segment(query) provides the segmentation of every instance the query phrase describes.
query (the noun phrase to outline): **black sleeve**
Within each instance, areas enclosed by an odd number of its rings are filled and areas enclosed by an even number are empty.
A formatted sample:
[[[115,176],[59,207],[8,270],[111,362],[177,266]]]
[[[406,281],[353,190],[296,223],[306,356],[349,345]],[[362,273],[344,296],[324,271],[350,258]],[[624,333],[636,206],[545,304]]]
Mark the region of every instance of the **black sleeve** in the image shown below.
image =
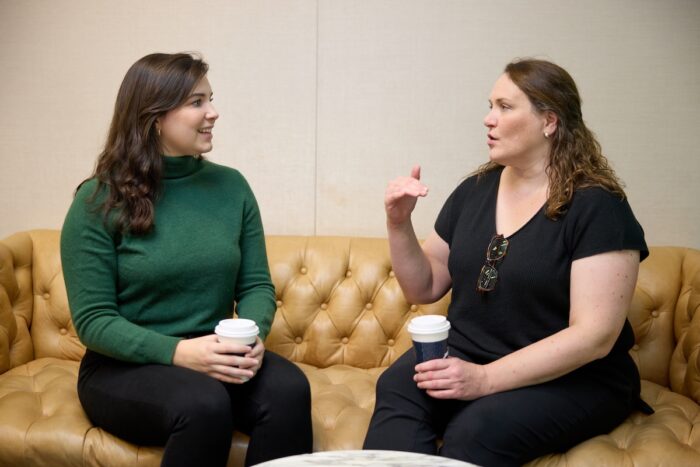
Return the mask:
[[[454,233],[455,226],[459,217],[464,210],[464,203],[473,189],[475,183],[476,177],[472,176],[461,182],[450,195],[444,204],[439,213],[434,226],[436,232],[447,244],[451,246]]]
[[[441,209],[435,222],[434,228],[437,234],[449,245],[451,245],[452,237],[452,215],[455,195],[457,190],[455,190],[448,198]]]
[[[602,188],[587,188],[576,191],[569,210],[566,214],[566,240],[570,248],[572,261],[578,259],[610,251],[629,250],[639,250],[641,261],[648,256],[648,250],[644,237],[644,233],[642,228],[635,217],[627,200]]]

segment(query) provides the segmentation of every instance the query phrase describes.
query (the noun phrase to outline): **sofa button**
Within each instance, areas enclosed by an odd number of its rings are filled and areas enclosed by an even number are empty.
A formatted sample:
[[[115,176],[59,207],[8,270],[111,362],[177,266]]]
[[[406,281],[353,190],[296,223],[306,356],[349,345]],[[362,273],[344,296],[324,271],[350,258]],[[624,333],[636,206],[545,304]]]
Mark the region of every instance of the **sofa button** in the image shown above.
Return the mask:
[[[294,340],[296,344],[301,344],[303,340],[301,337],[296,337]]]
[[[43,294],[43,298],[46,300],[48,300],[50,297],[49,293],[47,292]]]
[[[365,309],[370,310],[374,307],[373,306],[372,303],[368,303],[365,305]]]
[[[389,273],[389,277],[394,278],[395,276],[395,274],[393,270],[392,269]]]
[[[414,312],[418,309],[417,305],[411,305],[410,307],[410,311]]]
[[[277,307],[280,308],[282,307],[282,301],[280,300],[279,299],[276,303]]]
[[[639,351],[639,347],[640,348],[638,344],[634,344],[632,348],[632,350],[637,351]]]
[[[659,315],[659,311],[657,310],[653,310],[651,313],[651,315],[655,318],[657,318]]]
[[[326,310],[328,309],[328,305],[326,303],[322,303],[320,306],[320,307],[322,310]]]
[[[352,272],[349,270],[348,270],[345,275],[346,278],[350,278],[352,276]]]
[[[307,274],[307,269],[306,267],[302,267],[300,270],[301,274]]]
[[[66,335],[68,333],[67,329],[63,328],[60,328],[59,333],[62,335]]]
[[[393,346],[395,343],[394,339],[389,339],[387,342],[387,343],[389,346]]]
[[[341,340],[341,341],[343,344],[347,344],[349,341],[350,340],[346,337],[343,337]]]

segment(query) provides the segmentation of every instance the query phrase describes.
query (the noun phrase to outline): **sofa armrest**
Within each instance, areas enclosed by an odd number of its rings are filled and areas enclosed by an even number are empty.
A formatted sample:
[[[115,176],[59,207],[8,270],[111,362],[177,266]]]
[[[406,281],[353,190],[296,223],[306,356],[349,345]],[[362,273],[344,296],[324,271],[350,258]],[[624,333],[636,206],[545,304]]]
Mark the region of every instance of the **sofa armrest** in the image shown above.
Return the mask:
[[[700,404],[700,251],[693,249],[679,249],[679,253],[682,254],[681,269],[681,281],[679,294],[674,315],[674,330],[678,343],[671,358],[670,367],[670,386],[674,391],[691,398]]]
[[[33,299],[31,291],[31,268],[32,246],[31,238],[28,233],[19,233],[0,241],[0,375],[12,368],[30,361],[34,358],[33,347],[29,331],[32,317]]]

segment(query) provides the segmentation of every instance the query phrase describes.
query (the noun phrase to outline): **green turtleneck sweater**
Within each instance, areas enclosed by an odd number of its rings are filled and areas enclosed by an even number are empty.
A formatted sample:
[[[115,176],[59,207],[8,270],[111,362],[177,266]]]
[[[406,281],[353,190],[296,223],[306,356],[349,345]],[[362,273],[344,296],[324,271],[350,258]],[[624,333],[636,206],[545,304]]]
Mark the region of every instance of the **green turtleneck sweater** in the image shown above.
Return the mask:
[[[90,349],[121,360],[134,362],[171,364],[176,344],[185,335],[212,333],[218,321],[231,316],[235,302],[237,315],[257,321],[263,340],[268,333],[275,310],[275,295],[268,268],[263,229],[257,204],[249,185],[238,171],[206,161],[188,157],[163,157],[164,165],[161,195],[155,204],[155,227],[149,234],[140,236],[122,235],[103,221],[102,213],[94,209],[104,195],[91,202],[97,183],[93,178],[81,186],[68,212],[61,235],[61,258],[66,287],[74,325],[82,342]]]

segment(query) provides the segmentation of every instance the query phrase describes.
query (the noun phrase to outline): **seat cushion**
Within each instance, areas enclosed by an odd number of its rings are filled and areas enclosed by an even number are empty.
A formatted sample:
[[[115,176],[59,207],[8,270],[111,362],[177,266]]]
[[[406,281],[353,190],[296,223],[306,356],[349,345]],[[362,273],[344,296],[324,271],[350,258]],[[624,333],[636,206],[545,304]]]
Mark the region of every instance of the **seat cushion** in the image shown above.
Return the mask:
[[[319,368],[301,363],[297,363],[309,380],[312,394],[312,416],[314,439],[314,451],[361,449],[374,407],[376,381],[386,367],[363,369],[341,364],[323,368]]]
[[[642,380],[642,398],[654,408],[655,412],[652,416],[636,412],[609,434],[598,436],[580,444],[563,454],[553,454],[542,457],[528,464],[529,467],[562,467],[576,465],[609,466],[640,466],[649,465],[670,467],[700,465],[700,406],[692,400],[655,383]]]
[[[93,425],[84,412],[77,395],[77,379],[79,362],[52,358],[42,358],[17,367],[0,376],[0,466],[29,466],[44,465],[54,467],[96,466],[125,467],[156,467],[160,465],[163,449],[159,447],[149,447],[137,446],[122,440]],[[249,437],[237,432],[234,436],[228,467],[242,466]]]

